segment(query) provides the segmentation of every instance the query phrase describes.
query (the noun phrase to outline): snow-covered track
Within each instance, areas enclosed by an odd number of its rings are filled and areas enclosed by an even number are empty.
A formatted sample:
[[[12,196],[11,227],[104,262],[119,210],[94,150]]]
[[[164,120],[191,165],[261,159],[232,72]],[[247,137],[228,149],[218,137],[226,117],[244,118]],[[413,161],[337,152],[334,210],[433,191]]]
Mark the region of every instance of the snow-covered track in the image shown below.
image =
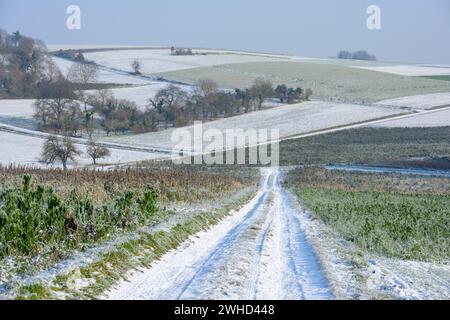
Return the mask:
[[[324,272],[311,246],[308,242],[302,230],[297,209],[293,207],[288,194],[282,191],[280,185],[280,171],[276,169],[264,169],[260,192],[242,209],[209,230],[197,234],[193,240],[185,243],[178,249],[168,253],[150,268],[131,275],[128,280],[122,282],[108,294],[108,299],[243,299],[247,300],[268,299],[330,299],[335,298]]]

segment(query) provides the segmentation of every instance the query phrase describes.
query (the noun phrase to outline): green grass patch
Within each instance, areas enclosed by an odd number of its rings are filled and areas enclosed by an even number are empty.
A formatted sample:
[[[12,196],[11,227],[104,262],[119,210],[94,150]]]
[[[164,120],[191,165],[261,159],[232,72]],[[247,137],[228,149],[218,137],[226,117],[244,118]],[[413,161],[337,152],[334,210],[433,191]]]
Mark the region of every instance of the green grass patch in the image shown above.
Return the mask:
[[[421,78],[423,78],[435,80],[446,81],[450,81],[450,75],[437,75],[433,76],[421,76]]]
[[[295,61],[279,61],[277,62],[261,62],[241,63],[217,66],[196,68],[187,70],[182,70],[158,74],[164,78],[190,83],[194,83],[201,78],[211,78],[218,82],[221,87],[232,88],[240,88],[249,87],[255,79],[261,77],[272,80],[276,84],[285,84],[292,87],[312,88],[314,99],[341,102],[349,102],[366,104],[386,99],[396,98],[404,96],[450,91],[450,83],[436,80],[417,77],[408,77],[350,67],[341,62],[325,63],[310,61],[303,62]]]
[[[54,299],[54,297],[51,292],[51,291],[41,284],[32,284],[32,285],[20,287],[19,294],[16,298],[18,300],[24,300],[22,299],[31,300],[49,300]]]
[[[295,188],[297,193],[306,207],[340,234],[345,240],[353,242],[359,247],[372,253],[404,259],[411,259],[425,261],[447,261],[450,257],[450,195],[414,195],[396,194],[385,192],[363,192],[332,189],[302,188]]]

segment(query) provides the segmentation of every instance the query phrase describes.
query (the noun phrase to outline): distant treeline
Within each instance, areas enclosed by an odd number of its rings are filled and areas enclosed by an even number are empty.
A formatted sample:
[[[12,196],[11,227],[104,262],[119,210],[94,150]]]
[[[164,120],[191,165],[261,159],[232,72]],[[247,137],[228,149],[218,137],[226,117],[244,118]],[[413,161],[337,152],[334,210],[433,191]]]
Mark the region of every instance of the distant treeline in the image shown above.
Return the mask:
[[[377,59],[375,55],[371,54],[370,54],[366,51],[362,50],[354,52],[353,53],[348,51],[343,50],[339,52],[337,56],[338,59],[344,59],[363,60],[376,61]]]
[[[135,102],[122,99],[116,99],[110,90],[105,89],[99,90],[94,94],[86,95],[83,91],[75,90],[72,83],[68,81],[63,81],[54,84],[44,97],[35,102],[35,117],[38,121],[41,129],[45,131],[72,136],[78,136],[82,133],[86,133],[91,137],[94,132],[102,131],[109,135],[113,133],[117,134],[150,132],[169,127],[179,127],[191,124],[195,121],[209,121],[219,118],[229,117],[261,109],[266,99],[276,99],[282,103],[293,103],[309,100],[312,94],[311,89],[291,88],[281,84],[275,88],[269,80],[257,79],[250,88],[231,91],[220,90],[216,82],[210,79],[202,79],[197,82],[192,91],[188,92],[174,85],[170,85],[158,91],[154,97],[148,100],[148,105],[144,110],[138,107]],[[95,72],[95,66],[88,64],[80,64],[78,69],[68,71],[71,79],[77,79],[81,82],[85,73]]]

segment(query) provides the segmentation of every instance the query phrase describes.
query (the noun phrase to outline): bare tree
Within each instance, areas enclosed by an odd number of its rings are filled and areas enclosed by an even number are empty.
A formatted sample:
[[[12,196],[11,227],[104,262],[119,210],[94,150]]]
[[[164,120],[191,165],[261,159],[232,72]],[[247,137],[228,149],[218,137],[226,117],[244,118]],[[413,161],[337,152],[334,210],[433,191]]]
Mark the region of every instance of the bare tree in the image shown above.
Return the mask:
[[[196,84],[195,87],[195,94],[201,95],[202,96],[206,96],[210,94],[215,93],[218,91],[218,83],[211,79],[206,78],[204,79],[199,79]]]
[[[61,118],[62,124],[62,134],[73,136],[77,136],[79,131],[82,129],[84,122],[83,124],[85,118],[83,112],[82,112],[78,103],[70,103],[64,111]]]
[[[156,110],[156,112],[162,116],[166,126],[168,121],[173,121],[177,110],[181,108],[186,102],[188,98],[187,93],[178,87],[173,85],[169,85],[169,86],[158,91],[154,98],[149,100],[151,106]]]
[[[313,93],[313,90],[309,88],[307,90],[306,88],[304,95],[304,99],[307,101],[309,101]]]
[[[110,155],[110,151],[108,148],[98,144],[93,140],[90,140],[88,144],[87,151],[86,151],[88,155],[92,158],[94,166],[95,165],[97,164],[97,160],[103,158],[107,157]]]
[[[254,99],[256,99],[258,109],[261,109],[264,100],[273,96],[274,91],[272,82],[263,78],[257,78],[254,82],[250,89],[251,94]]]
[[[44,129],[49,129],[52,131],[60,133],[65,131],[68,127],[72,126],[67,121],[77,121],[80,119],[75,117],[80,115],[81,113],[79,104],[73,100],[60,97],[50,99],[40,99],[36,101],[34,105],[35,109],[34,117],[40,122],[40,126]]]
[[[131,66],[133,70],[135,75],[140,75],[141,73],[142,64],[140,60],[138,59],[136,59],[132,61]]]
[[[53,164],[58,161],[61,161],[64,170],[67,170],[67,164],[68,160],[75,161],[76,156],[82,154],[77,149],[75,145],[70,137],[59,138],[55,136],[49,136],[44,143],[41,155],[41,161],[48,165]]]
[[[98,68],[95,64],[89,63],[74,63],[68,71],[67,75],[67,79],[72,82],[79,84],[86,85],[90,83],[96,83],[98,76]]]
[[[79,90],[77,90],[78,99],[84,103],[84,126],[89,135],[93,134],[92,133],[92,126],[91,122],[94,114],[94,110],[88,110],[88,102],[90,98],[83,90],[87,88],[90,83],[96,83],[98,76],[98,68],[95,64],[87,63],[74,63],[70,68],[67,75],[68,80],[78,85],[79,85]]]

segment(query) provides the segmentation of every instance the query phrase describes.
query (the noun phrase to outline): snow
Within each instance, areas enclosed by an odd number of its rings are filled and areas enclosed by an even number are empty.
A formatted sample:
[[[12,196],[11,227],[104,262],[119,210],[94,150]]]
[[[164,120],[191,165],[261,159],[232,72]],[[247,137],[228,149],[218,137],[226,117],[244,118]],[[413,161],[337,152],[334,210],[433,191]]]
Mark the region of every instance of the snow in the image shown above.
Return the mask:
[[[1,100],[0,98],[0,117],[14,117],[31,118],[34,113],[34,109],[33,105],[36,100],[28,99],[15,99],[7,100],[9,99]]]
[[[33,118],[34,110],[33,103],[34,105],[35,100],[0,100],[0,123],[8,124],[23,128],[27,128],[32,129],[36,127],[36,122]]]
[[[241,129],[245,131],[250,129],[259,130],[264,130],[279,129],[280,138],[284,138],[327,128],[351,124],[400,113],[397,109],[379,106],[366,106],[315,101],[317,102],[307,102],[299,104],[288,105],[209,122],[203,123],[203,131],[210,130],[220,130],[224,137],[226,129]],[[174,148],[178,143],[171,141],[172,134],[177,130],[177,132],[189,134],[193,137],[194,127],[190,126],[180,129],[170,129],[158,132],[141,134],[137,135],[106,138],[103,141],[112,141],[130,145],[143,146],[149,146],[163,148]],[[183,150],[192,150],[195,152],[203,151],[200,149],[194,149],[189,142],[181,146]],[[201,137],[194,139],[195,146],[201,146]],[[258,142],[263,142],[266,140],[262,140]]]
[[[39,166],[39,162],[38,159],[41,151],[41,147],[44,141],[43,139],[15,134],[4,132],[0,132],[0,147],[2,151],[0,153],[0,164],[3,165],[15,164],[18,165],[28,165]]]
[[[118,45],[92,44],[48,44],[46,48],[50,51],[67,50],[91,50],[95,49],[99,50],[106,49],[114,49],[119,48],[123,49],[140,47],[151,48],[156,48],[158,47],[150,46],[146,46],[124,45]]]
[[[432,112],[421,114],[416,114],[409,117],[404,118],[396,120],[388,120],[380,123],[375,126],[384,127],[433,127],[450,126],[450,108],[447,108],[443,110],[437,110]]]
[[[99,69],[97,82],[100,83],[128,84],[141,85],[151,83],[151,81],[147,79],[137,76],[130,75],[123,72],[115,71],[100,67]],[[64,75],[67,75],[69,70],[71,66],[77,63],[66,59],[56,57],[52,57],[52,59],[59,68]]]
[[[147,84],[140,86],[122,88],[110,89],[116,99],[124,99],[132,101],[136,103],[141,109],[145,109],[146,106],[149,105],[149,99],[154,98],[158,91],[170,85],[170,84],[166,82],[154,81],[149,81]],[[192,88],[191,86],[179,85],[174,85],[187,92],[191,92]],[[90,90],[86,92],[93,94],[96,91]]]
[[[332,286],[336,295],[340,299],[400,299],[413,300],[418,299],[422,300],[429,299],[450,299],[450,265],[444,264],[422,262],[377,256],[363,251],[358,248],[352,243],[344,240],[328,225],[305,210],[299,210],[303,231],[314,248]]]
[[[369,275],[367,283],[369,287],[380,290],[391,292],[400,299],[407,300],[423,300],[427,299],[438,300],[448,300],[450,297],[450,266],[445,264],[439,264],[381,257],[374,257],[370,260]]]
[[[0,149],[3,150],[0,154],[0,165],[11,165],[9,164],[45,167],[45,165],[38,162],[41,153],[41,149],[45,139],[44,137],[39,137],[18,133],[6,132],[0,130]],[[142,152],[130,150],[125,150],[114,148],[110,148],[111,155],[106,158],[100,159],[98,163],[109,164],[118,164],[144,160],[159,159],[164,155],[157,153]],[[86,150],[86,146],[81,144],[76,144],[78,149],[84,153],[76,159],[76,163],[69,163],[70,167],[84,166],[92,164],[92,160],[85,154]],[[56,164],[55,167],[61,167],[61,164]]]
[[[406,107],[414,109],[430,109],[438,107],[446,106],[450,106],[450,92],[443,92],[441,93],[437,93],[420,95],[408,96],[399,98],[380,101],[376,103],[376,105],[385,106],[389,106]]]
[[[415,65],[396,65],[394,66],[387,66],[365,67],[367,66],[361,67],[355,67],[357,68],[381,72],[405,76],[425,76],[446,75],[450,75],[450,66],[437,66]]]
[[[133,274],[109,293],[107,299],[249,299],[253,300],[266,299],[333,299],[333,295],[320,265],[301,231],[298,216],[281,190],[278,169],[263,169],[264,181],[258,194],[238,212],[230,216],[208,230],[197,234],[179,248],[166,254],[150,268]]]
[[[214,52],[214,54],[202,55],[178,56],[172,56],[169,49],[149,49],[147,50],[122,50],[104,51],[85,53],[85,58],[106,67],[129,72],[132,71],[131,64],[136,58],[142,62],[142,68],[141,72],[145,74],[152,74],[164,72],[181,70],[199,67],[208,66],[247,62],[274,61],[280,58],[241,53]]]

